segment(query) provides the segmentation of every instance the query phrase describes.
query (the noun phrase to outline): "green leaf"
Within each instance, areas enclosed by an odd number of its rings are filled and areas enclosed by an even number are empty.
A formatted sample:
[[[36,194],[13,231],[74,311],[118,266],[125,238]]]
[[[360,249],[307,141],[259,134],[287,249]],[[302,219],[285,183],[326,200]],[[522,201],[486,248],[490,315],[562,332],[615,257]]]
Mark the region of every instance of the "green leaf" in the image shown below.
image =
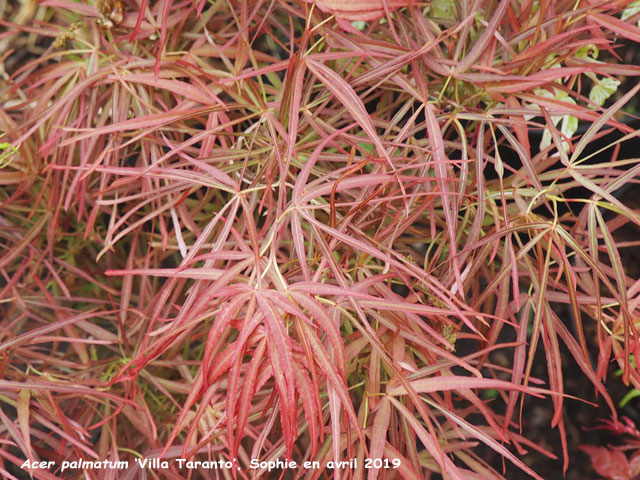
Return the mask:
[[[621,15],[621,20],[625,20],[639,13],[640,13],[640,1],[635,1],[631,3],[623,10],[623,11]],[[640,26],[640,20],[638,20],[637,24],[639,28]]]
[[[11,163],[12,159],[11,158],[12,155],[17,153],[20,146],[16,147],[6,142],[2,142],[0,145],[0,168],[3,168]]]
[[[432,16],[437,18],[452,19],[455,17],[455,5],[453,1],[449,0],[435,0],[431,2],[431,12]]]
[[[568,138],[572,138],[578,127],[578,118],[571,115],[564,115],[560,116],[552,116],[551,119],[556,127],[562,119],[561,129],[561,133]],[[535,92],[538,95],[549,98],[554,98],[563,102],[575,105],[576,103],[574,99],[566,92],[555,88],[553,94],[545,89],[536,89]],[[540,149],[543,150],[551,145],[552,138],[551,133],[547,128],[543,133],[542,139],[540,145]],[[569,143],[563,140],[562,145],[565,151],[568,151],[569,147]]]
[[[599,55],[599,50],[595,44],[591,43],[578,48],[574,57],[589,61],[596,61]]]
[[[499,391],[495,389],[490,389],[486,390],[482,390],[482,397],[486,400],[490,400],[498,398],[499,395]]]
[[[596,79],[596,84],[592,88],[589,95],[590,100],[599,106],[603,106],[605,101],[612,95],[616,92],[621,82],[614,78],[605,77],[601,79]]]
[[[639,390],[635,388],[631,390],[626,394],[624,396],[620,401],[619,403],[619,407],[622,408],[626,405],[633,399],[639,396],[640,396],[640,392]]]
[[[367,22],[366,21],[359,20],[357,21],[350,22],[353,26],[355,28],[360,31],[362,31],[366,28],[367,24]]]
[[[562,119],[561,132],[564,135],[569,138],[573,136],[573,134],[577,131],[578,125],[578,118],[574,116],[569,115],[565,115]]]

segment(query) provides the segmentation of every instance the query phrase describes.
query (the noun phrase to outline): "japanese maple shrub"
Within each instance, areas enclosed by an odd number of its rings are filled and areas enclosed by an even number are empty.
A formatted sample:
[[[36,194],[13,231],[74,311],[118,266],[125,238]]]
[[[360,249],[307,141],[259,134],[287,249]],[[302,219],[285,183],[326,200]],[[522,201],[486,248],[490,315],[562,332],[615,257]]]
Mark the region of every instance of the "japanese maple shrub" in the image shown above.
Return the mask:
[[[500,462],[489,462],[483,452],[492,451],[534,478],[542,478],[519,458],[526,449],[569,463],[562,407],[575,401],[562,385],[567,351],[615,415],[606,386],[608,364],[614,360],[623,371],[622,380],[640,389],[640,377],[628,358],[638,347],[639,279],[627,273],[619,252],[638,243],[617,244],[614,232],[626,224],[640,224],[640,214],[620,199],[619,191],[637,183],[640,162],[620,155],[620,145],[638,134],[631,125],[640,68],[621,58],[619,44],[640,42],[639,2],[582,0],[343,1],[265,0],[97,0],[92,4],[63,0],[6,4],[0,43],[5,67],[0,92],[0,322],[1,473],[11,479],[25,460],[129,460],[128,478],[141,478],[135,458],[217,460],[234,463],[223,475],[245,478],[277,478],[265,462],[281,460],[295,477],[320,478],[502,478]],[[530,440],[519,415],[531,396],[545,396],[552,407],[563,452],[550,452]],[[165,469],[148,470],[155,478],[212,477],[201,462],[188,473],[172,460]],[[104,470],[65,471],[32,469],[34,478],[103,478]],[[595,152],[589,147],[613,131],[618,137]],[[329,462],[352,461],[346,469],[329,469]],[[531,374],[543,361],[545,376]]]

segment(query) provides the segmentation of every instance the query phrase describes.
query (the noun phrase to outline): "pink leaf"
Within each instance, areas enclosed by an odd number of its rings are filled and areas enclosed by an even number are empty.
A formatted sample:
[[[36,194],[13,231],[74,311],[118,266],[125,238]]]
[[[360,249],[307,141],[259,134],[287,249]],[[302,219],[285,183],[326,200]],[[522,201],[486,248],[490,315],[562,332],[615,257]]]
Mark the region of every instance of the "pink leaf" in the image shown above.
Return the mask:
[[[377,19],[385,14],[385,4],[389,11],[411,4],[410,0],[315,0],[314,3],[324,12],[333,14],[341,19],[351,21],[365,21]]]
[[[636,454],[636,455],[632,457],[629,463],[630,469],[630,473],[635,477],[637,477],[640,473],[640,455]]]
[[[380,155],[392,162],[376,131],[373,123],[362,100],[349,84],[339,75],[330,68],[322,63],[307,57],[306,64],[309,69],[346,108],[375,145],[379,155]]]
[[[387,444],[386,437],[389,426],[391,411],[391,404],[388,397],[384,397],[380,403],[374,419],[371,435],[371,443],[370,452],[371,458],[383,458],[386,442]],[[368,475],[368,480],[377,480],[381,469],[374,466],[374,468],[370,469]]]
[[[629,480],[631,476],[630,466],[624,453],[618,450],[611,450],[603,447],[583,446],[579,448],[589,455],[594,469],[598,474],[608,479],[615,480]]]
[[[611,30],[621,36],[636,42],[640,42],[640,28],[611,16],[593,13],[588,16],[600,25]]]

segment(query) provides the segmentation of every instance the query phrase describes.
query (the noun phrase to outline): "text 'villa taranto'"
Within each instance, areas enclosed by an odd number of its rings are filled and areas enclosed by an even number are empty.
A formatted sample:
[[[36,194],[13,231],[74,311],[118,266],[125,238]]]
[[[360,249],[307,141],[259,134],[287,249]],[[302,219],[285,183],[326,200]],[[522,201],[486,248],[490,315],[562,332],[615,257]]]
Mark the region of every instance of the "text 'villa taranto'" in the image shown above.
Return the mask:
[[[131,463],[143,469],[149,468],[154,469],[166,469],[170,468],[170,461],[156,458],[137,458],[132,462],[121,460],[88,460],[80,459],[72,461],[64,461],[60,463],[59,468],[60,472],[71,470],[105,470],[109,469],[124,470],[129,469]],[[211,469],[227,469],[238,468],[237,463],[230,460],[190,460],[180,458],[171,460],[180,468],[194,469],[198,468]],[[51,470],[58,468],[58,463],[54,461],[33,461],[27,460],[20,466],[24,470]]]

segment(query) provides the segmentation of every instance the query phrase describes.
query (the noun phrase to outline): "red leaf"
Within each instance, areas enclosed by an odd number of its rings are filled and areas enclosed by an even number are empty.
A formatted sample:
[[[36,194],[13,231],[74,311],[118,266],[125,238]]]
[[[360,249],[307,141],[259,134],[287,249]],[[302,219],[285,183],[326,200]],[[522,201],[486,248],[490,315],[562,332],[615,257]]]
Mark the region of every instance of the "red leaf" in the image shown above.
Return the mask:
[[[630,466],[624,453],[618,450],[611,450],[603,447],[583,446],[579,448],[589,455],[594,469],[598,474],[608,479],[615,480],[629,480],[631,476]]]
[[[264,338],[252,352],[252,358],[248,365],[247,370],[243,378],[241,394],[238,402],[235,438],[233,443],[229,443],[234,446],[231,451],[232,457],[237,454],[249,414],[252,398],[255,392],[256,382],[266,349],[266,342]],[[231,419],[227,425],[233,425]]]
[[[296,377],[296,389],[299,394],[304,412],[307,421],[311,443],[311,459],[316,455],[318,447],[318,439],[323,439],[323,432],[320,422],[322,419],[322,410],[318,391],[317,387],[303,368],[298,363],[294,362],[293,365]]]
[[[293,367],[292,348],[292,340],[288,335],[282,320],[275,307],[260,294],[256,296],[261,311],[264,317],[264,322],[268,335],[268,346],[276,387],[281,404],[280,408],[282,429],[285,446],[285,453],[288,458],[292,455],[294,439],[296,435],[295,426],[297,411],[295,397],[295,375]]]
[[[601,26],[605,27],[625,38],[629,39],[636,42],[640,42],[640,28],[611,16],[601,14],[593,13],[588,16]]]

